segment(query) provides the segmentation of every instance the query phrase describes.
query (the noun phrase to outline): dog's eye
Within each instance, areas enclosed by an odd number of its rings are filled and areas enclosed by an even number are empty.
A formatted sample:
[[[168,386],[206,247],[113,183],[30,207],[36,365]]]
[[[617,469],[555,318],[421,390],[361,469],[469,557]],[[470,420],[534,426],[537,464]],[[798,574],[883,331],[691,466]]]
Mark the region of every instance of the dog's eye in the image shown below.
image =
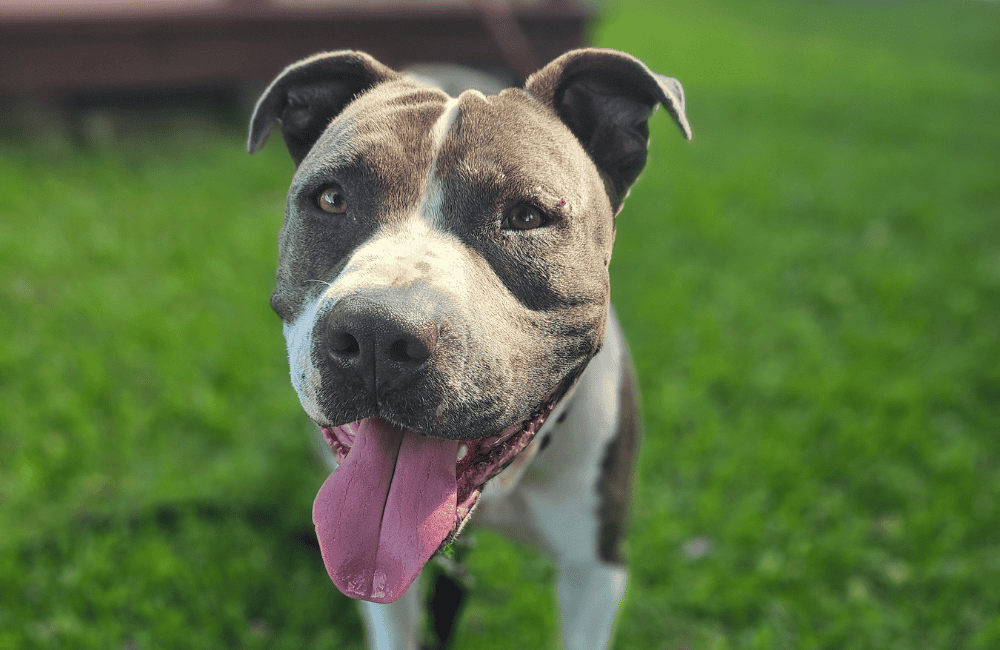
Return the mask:
[[[537,228],[544,225],[547,221],[544,215],[539,209],[532,205],[525,203],[520,203],[512,208],[507,215],[506,223],[510,229],[525,230]]]
[[[323,190],[319,195],[317,199],[318,206],[325,212],[335,214],[343,214],[347,212],[347,202],[342,189],[338,186],[332,186]]]

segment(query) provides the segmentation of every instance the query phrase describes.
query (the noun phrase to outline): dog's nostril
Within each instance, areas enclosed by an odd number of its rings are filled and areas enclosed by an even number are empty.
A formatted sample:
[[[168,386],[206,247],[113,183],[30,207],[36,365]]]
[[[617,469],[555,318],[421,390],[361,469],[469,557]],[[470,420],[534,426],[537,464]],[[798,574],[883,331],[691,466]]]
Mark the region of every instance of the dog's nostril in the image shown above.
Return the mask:
[[[405,336],[394,341],[387,350],[389,359],[395,362],[405,363],[410,362],[417,362],[425,360],[429,357],[436,341],[436,335],[434,336],[427,336],[422,339],[414,336]]]
[[[356,356],[360,351],[360,346],[358,340],[352,335],[346,332],[334,332],[329,335],[328,340],[329,351],[339,356]]]
[[[388,351],[388,355],[391,360],[399,362],[404,362],[410,359],[407,349],[407,342],[404,340],[398,340],[391,344]]]

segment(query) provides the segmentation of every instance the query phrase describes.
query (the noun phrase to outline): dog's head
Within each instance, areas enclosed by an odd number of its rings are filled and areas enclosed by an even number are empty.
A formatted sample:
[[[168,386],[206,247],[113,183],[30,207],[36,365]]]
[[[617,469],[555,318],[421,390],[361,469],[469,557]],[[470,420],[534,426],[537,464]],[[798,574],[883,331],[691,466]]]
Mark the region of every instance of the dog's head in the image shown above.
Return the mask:
[[[454,98],[393,71],[363,53],[343,51],[317,55],[289,66],[261,96],[251,120],[249,150],[261,149],[276,118],[296,168],[280,233],[278,279],[271,303],[283,322],[294,386],[307,413],[322,428],[340,464],[318,495],[314,515],[327,567],[338,586],[350,596],[387,603],[401,596],[431,554],[462,527],[485,483],[513,461],[602,344],[609,303],[608,273],[616,216],[631,185],[646,163],[649,117],[661,103],[689,138],[682,88],[676,80],[653,73],[634,57],[612,50],[584,49],[565,54],[529,78],[524,87],[486,96],[471,89]]]

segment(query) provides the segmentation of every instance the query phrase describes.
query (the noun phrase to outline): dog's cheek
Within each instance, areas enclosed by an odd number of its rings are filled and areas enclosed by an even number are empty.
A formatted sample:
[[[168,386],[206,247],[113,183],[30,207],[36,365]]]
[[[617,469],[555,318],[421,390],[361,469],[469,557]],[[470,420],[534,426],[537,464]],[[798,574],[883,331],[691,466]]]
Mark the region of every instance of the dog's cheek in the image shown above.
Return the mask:
[[[310,325],[315,309],[315,305],[302,309],[303,312],[296,321],[282,323],[288,356],[291,382],[306,413],[315,421],[320,422],[324,421],[323,412],[319,399],[323,382],[321,373],[313,360],[312,338]]]

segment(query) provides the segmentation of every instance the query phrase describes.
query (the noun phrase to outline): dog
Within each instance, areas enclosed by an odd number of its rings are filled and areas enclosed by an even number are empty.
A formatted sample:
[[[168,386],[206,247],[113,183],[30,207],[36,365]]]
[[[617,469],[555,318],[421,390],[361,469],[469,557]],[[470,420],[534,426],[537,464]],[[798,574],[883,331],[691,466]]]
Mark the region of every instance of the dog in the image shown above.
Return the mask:
[[[691,136],[681,84],[620,51],[589,48],[567,52],[529,77],[523,86],[488,96],[471,89],[454,96],[406,76],[357,51],[324,52],[290,65],[264,90],[251,117],[248,150],[261,150],[276,120],[295,167],[278,244],[277,284],[270,301],[283,323],[293,387],[331,452],[333,470],[315,498],[313,516],[323,560],[332,580],[345,595],[361,600],[368,642],[372,649],[417,648],[420,590],[410,587],[427,561],[457,536],[470,518],[548,552],[556,559],[562,645],[574,649],[607,648],[628,578],[621,553],[641,424],[632,361],[610,302],[609,268],[617,214],[647,159],[649,117],[662,104],[688,140]]]

